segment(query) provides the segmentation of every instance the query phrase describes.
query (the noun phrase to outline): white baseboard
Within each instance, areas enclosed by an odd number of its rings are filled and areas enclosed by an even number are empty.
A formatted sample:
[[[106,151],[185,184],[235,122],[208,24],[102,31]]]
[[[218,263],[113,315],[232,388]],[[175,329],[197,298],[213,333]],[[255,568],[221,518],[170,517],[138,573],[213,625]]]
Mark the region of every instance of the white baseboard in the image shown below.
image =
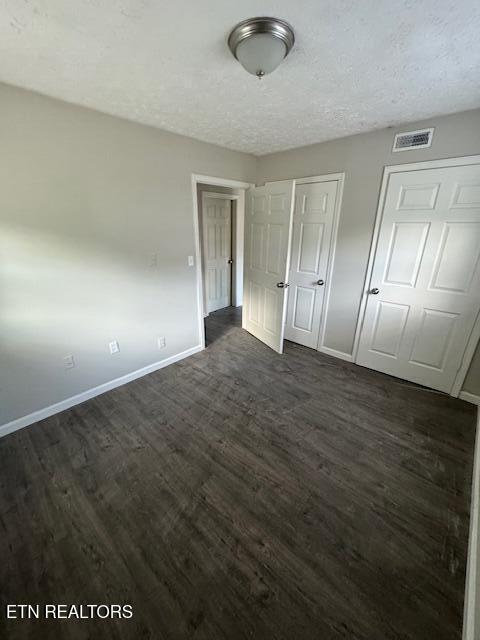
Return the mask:
[[[184,351],[112,380],[61,401],[0,426],[0,438],[15,431],[23,428],[81,403],[127,383],[179,361],[203,350],[203,346],[199,345]]]
[[[458,397],[461,399],[476,405],[480,405],[480,396],[466,391],[461,391]]]
[[[471,496],[470,529],[467,562],[466,581],[464,605],[463,632],[463,640],[477,640],[479,631],[480,609],[480,593],[478,593],[477,585],[480,585],[479,580],[480,576],[479,531],[480,509],[480,408],[477,414],[477,424],[474,459]]]
[[[318,351],[337,358],[350,362],[353,362],[353,358],[352,354],[350,354],[327,347],[323,346],[322,346],[318,348]]]

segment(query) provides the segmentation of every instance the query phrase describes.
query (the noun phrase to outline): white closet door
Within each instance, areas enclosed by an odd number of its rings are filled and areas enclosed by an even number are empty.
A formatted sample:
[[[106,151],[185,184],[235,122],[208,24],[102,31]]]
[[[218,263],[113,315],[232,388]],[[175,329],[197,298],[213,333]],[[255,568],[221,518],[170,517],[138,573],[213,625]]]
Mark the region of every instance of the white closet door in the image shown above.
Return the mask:
[[[290,180],[280,182],[268,183],[263,187],[252,188],[247,193],[247,201],[245,227],[244,294],[243,315],[243,328],[279,353],[283,352],[284,327],[287,293],[287,278],[289,262],[294,183]]]
[[[205,272],[205,281],[207,313],[229,306],[231,302],[231,200],[210,197],[206,196],[203,201],[203,237]]]
[[[480,309],[480,165],[463,166],[392,173],[389,178],[357,359],[359,364],[442,391],[450,392],[463,357],[469,337]]]
[[[296,185],[294,206],[292,254],[289,278],[290,284],[285,338],[308,347],[317,348],[323,305],[335,206],[338,188],[338,181],[331,181]]]

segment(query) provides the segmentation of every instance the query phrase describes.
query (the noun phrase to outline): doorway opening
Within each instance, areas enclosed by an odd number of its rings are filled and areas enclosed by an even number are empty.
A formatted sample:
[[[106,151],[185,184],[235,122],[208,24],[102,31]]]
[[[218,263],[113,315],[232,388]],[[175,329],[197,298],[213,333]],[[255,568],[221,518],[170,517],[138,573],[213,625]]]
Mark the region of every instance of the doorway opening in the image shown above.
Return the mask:
[[[202,346],[216,340],[227,332],[230,326],[242,326],[243,283],[244,224],[245,214],[245,191],[252,185],[248,183],[202,175],[192,175],[192,189],[196,238],[198,306],[199,314],[199,332]]]
[[[276,351],[282,354],[284,338],[329,353],[324,344],[325,322],[328,306],[344,177],[342,173],[267,183],[262,187],[236,181],[197,175],[192,175],[192,186],[197,247],[197,261],[199,328],[201,343],[205,347],[205,325],[215,325],[216,313],[224,335],[230,324],[240,326]],[[245,204],[246,189],[250,189],[248,213]]]

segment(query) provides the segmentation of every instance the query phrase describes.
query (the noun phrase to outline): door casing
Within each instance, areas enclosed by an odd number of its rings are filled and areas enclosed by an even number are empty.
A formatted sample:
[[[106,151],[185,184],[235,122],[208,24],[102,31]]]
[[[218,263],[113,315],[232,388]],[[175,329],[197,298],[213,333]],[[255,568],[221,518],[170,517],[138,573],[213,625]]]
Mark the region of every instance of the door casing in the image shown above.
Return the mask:
[[[380,231],[390,175],[395,173],[428,169],[445,168],[480,164],[480,155],[469,156],[422,162],[387,166],[384,169],[373,235],[370,250],[366,275],[363,288],[354,341],[353,356],[353,361],[357,362],[361,332],[363,327],[372,274]],[[457,398],[461,390],[477,344],[480,338],[480,312],[477,316],[472,332],[469,337],[462,361],[451,390],[449,394]]]
[[[201,349],[205,348],[204,308],[203,278],[202,269],[202,257],[200,239],[199,211],[197,189],[197,184],[205,184],[222,187],[245,190],[253,186],[253,184],[232,179],[228,179],[199,174],[191,174],[191,187],[193,211],[194,239],[195,261],[196,284],[197,294],[197,312],[199,345]]]

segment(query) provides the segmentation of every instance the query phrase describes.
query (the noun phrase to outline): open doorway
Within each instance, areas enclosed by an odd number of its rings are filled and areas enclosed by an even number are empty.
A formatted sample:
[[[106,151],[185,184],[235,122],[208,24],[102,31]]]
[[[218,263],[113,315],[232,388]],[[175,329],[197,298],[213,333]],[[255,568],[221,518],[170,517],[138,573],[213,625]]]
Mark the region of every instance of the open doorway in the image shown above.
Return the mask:
[[[197,234],[197,270],[201,337],[203,344],[208,344],[227,332],[229,327],[241,326],[242,320],[243,288],[244,221],[245,215],[245,192],[251,185],[243,182],[198,175],[193,175],[192,183],[195,223]]]

